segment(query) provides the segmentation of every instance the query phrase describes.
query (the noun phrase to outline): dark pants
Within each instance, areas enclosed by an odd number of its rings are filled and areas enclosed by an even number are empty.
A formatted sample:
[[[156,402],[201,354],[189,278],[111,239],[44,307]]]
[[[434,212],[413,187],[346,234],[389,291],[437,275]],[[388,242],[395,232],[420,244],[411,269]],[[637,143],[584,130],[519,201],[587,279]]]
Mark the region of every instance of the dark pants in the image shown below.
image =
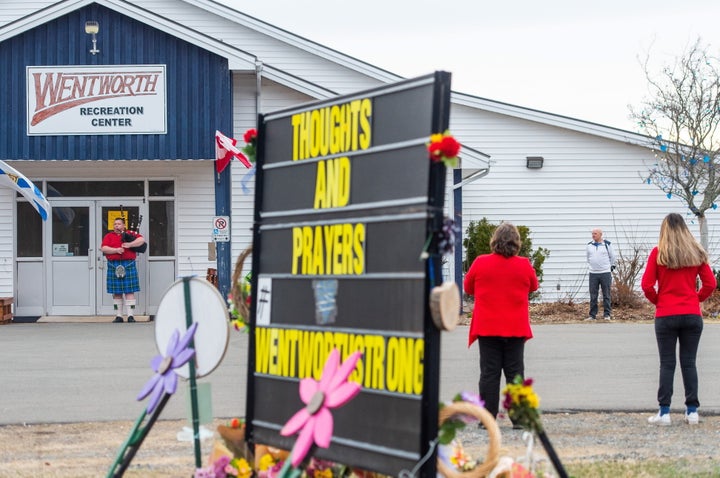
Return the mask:
[[[700,315],[679,315],[656,318],[654,323],[660,361],[658,400],[660,406],[670,406],[673,393],[673,382],[676,363],[676,344],[679,343],[679,352],[681,372],[685,390],[685,406],[699,407],[698,392],[698,379],[696,365],[696,359],[698,347],[703,328],[703,321]]]
[[[478,337],[480,361],[480,369],[479,392],[481,398],[485,403],[485,407],[493,416],[497,418],[500,395],[501,372],[504,372],[506,383],[512,383],[517,375],[524,377],[524,350],[525,338],[517,337]]]
[[[603,303],[603,313],[605,317],[611,317],[611,290],[612,276],[610,272],[605,273],[589,273],[590,310],[589,316],[595,318],[598,311],[598,295],[599,289],[602,289]]]

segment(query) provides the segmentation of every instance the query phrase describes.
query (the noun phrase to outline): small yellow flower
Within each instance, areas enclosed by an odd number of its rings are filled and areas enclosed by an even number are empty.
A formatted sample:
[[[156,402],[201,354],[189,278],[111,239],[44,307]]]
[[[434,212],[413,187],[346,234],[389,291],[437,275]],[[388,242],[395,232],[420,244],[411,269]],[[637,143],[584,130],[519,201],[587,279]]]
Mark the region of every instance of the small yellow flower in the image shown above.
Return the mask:
[[[237,473],[238,478],[249,478],[253,475],[253,471],[246,459],[242,458],[238,459],[234,459],[231,463],[233,467],[237,469],[238,475]]]
[[[443,135],[444,134],[435,133],[437,134],[431,134],[430,138],[430,142],[433,143],[438,143],[442,141]]]
[[[333,474],[332,470],[333,469],[327,468],[323,470],[319,470],[315,471],[314,476],[317,478],[332,478]]]
[[[539,406],[539,397],[534,393],[532,393],[527,396],[528,405],[533,408],[537,409]]]
[[[261,471],[266,471],[276,464],[275,459],[268,453],[261,457],[258,467],[260,472]]]

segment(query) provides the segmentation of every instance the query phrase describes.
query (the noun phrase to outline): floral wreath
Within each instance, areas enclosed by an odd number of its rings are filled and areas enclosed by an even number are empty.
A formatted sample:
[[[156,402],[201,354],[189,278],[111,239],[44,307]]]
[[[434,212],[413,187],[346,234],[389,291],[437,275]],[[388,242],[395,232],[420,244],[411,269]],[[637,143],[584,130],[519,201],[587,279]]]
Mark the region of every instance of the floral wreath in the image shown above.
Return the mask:
[[[235,330],[243,332],[247,331],[249,318],[247,312],[249,309],[251,301],[251,273],[249,272],[239,280],[235,289],[237,296],[232,292],[229,293],[227,299],[230,321]]]
[[[250,315],[251,293],[251,271],[243,276],[243,265],[248,256],[252,253],[252,245],[249,245],[237,258],[232,278],[232,288],[227,297],[228,310],[230,322],[236,330],[243,332],[247,332]]]

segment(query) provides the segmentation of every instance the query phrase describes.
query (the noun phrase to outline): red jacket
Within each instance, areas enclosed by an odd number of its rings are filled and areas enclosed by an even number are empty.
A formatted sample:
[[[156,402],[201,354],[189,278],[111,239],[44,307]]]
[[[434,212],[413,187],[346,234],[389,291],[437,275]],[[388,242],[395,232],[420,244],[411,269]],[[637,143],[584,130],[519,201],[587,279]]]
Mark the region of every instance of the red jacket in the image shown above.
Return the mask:
[[[468,347],[480,336],[519,337],[532,338],[529,316],[529,294],[538,289],[539,283],[533,267],[528,259],[520,256],[506,257],[495,253],[478,256],[466,274],[464,281],[464,289],[467,294],[474,296],[475,301],[469,333]]]
[[[105,235],[100,246],[109,246],[115,248],[121,247],[123,242],[122,238],[122,234],[118,234],[113,231]],[[109,260],[119,260],[136,259],[136,252],[130,249],[125,249],[122,254],[105,254],[108,261]],[[142,236],[138,233],[130,231],[125,231],[136,238]]]
[[[657,264],[658,248],[654,247],[648,258],[647,265],[641,281],[641,287],[648,300],[656,306],[655,317],[660,317],[692,314],[701,315],[700,303],[709,297],[716,288],[716,279],[710,267],[707,263],[697,266],[675,269],[671,269]],[[699,275],[702,283],[701,289],[697,290],[696,280]]]

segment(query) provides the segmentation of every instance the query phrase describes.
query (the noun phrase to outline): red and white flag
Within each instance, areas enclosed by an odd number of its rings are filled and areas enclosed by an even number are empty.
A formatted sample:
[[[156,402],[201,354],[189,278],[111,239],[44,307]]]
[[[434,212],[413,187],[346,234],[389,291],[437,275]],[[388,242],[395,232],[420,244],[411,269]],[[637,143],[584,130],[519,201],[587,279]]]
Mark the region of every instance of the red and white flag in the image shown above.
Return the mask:
[[[236,146],[237,140],[225,136],[220,131],[216,130],[216,170],[219,174],[225,169],[230,162],[233,156],[242,162],[248,169],[252,167],[251,163],[243,153]]]

